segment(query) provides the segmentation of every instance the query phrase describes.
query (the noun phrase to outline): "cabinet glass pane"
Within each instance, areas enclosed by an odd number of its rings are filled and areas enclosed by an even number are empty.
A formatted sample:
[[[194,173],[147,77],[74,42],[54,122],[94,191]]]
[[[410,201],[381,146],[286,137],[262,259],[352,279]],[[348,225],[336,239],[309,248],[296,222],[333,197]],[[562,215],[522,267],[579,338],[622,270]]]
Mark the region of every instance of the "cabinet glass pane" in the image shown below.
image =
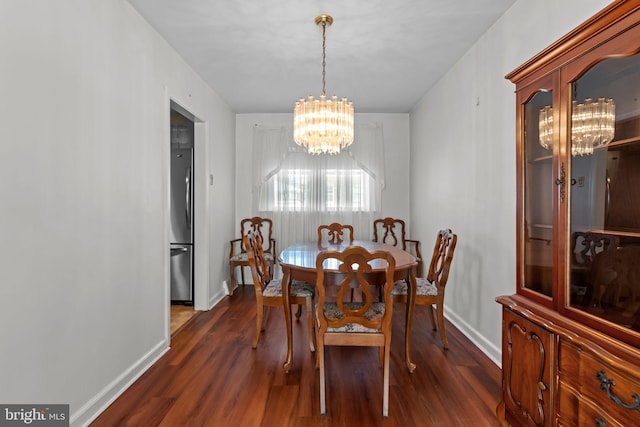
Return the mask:
[[[552,93],[542,91],[537,93],[524,106],[524,215],[524,287],[541,293],[548,296],[552,295],[552,219],[553,215],[552,196],[553,187],[552,182],[552,159],[551,142],[553,125],[552,121],[553,113],[551,107]]]
[[[572,131],[570,248],[571,262],[569,301],[571,306],[630,329],[640,332],[640,55],[630,57],[606,59],[595,65],[573,84]]]

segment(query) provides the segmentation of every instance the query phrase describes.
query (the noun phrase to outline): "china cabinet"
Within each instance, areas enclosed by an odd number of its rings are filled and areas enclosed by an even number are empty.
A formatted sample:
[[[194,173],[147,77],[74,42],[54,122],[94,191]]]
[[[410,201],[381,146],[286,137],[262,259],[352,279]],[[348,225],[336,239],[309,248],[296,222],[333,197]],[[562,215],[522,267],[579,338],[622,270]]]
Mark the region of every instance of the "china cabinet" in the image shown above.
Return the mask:
[[[503,340],[502,347],[503,395],[496,412],[503,425],[528,426],[640,426],[640,1],[615,1],[595,16],[506,76],[516,86],[517,200],[517,274],[515,294],[496,298],[503,308]]]

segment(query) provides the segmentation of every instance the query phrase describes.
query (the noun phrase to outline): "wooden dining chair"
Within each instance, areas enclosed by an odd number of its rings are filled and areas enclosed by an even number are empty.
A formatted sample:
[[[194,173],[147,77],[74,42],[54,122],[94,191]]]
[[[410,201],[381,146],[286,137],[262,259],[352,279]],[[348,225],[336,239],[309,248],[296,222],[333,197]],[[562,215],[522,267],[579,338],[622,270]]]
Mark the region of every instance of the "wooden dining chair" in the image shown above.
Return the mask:
[[[340,244],[346,239],[348,243],[352,242],[354,239],[354,230],[353,226],[340,224],[335,222],[328,225],[321,225],[317,227],[318,243],[319,246],[329,243],[330,244]]]
[[[350,246],[342,252],[334,251],[321,252],[316,259],[317,282],[316,329],[317,359],[320,381],[320,408],[322,414],[326,414],[325,379],[325,346],[370,346],[379,347],[380,364],[383,368],[383,416],[388,417],[389,385],[389,368],[391,333],[391,325],[393,305],[391,294],[394,282],[395,261],[391,253],[380,251],[370,252],[360,246]],[[384,266],[384,281],[383,286],[384,302],[378,302],[371,291],[372,285],[379,284],[379,276],[370,274],[373,268],[369,263],[373,261]],[[357,302],[351,301],[347,296],[350,292],[353,283],[357,283],[363,299]]]
[[[418,263],[416,271],[416,276],[422,276],[422,271],[423,267],[420,241],[406,238],[406,229],[404,220],[389,217],[374,220],[373,224],[374,236],[373,241],[387,244],[401,248],[415,256]]]
[[[273,237],[273,224],[271,219],[256,216],[256,217],[241,219],[240,226],[241,237],[230,241],[229,266],[230,279],[229,290],[231,295],[236,286],[235,273],[236,268],[240,268],[242,284],[245,284],[244,275],[244,268],[249,266],[247,251],[243,238],[248,232],[258,232],[262,240],[263,249],[270,273],[273,274],[273,266],[276,261],[276,241]]]
[[[257,348],[260,334],[264,329],[266,324],[270,307],[283,307],[282,280],[272,278],[269,271],[260,235],[257,231],[252,231],[243,237],[244,244],[247,249],[248,259],[254,285],[257,306],[256,329],[252,347]],[[306,305],[309,343],[311,351],[315,351],[315,344],[313,312],[313,300],[315,289],[313,285],[303,282],[293,281],[290,288],[290,303],[298,305],[297,318],[300,319],[302,305]]]
[[[608,251],[617,250],[619,246],[619,237],[613,235],[594,232],[587,232],[577,231],[572,233],[571,238],[571,264],[570,289],[572,301],[578,301],[581,299],[586,299],[588,294],[591,298],[590,307],[597,306],[600,292],[600,289],[594,289],[592,268],[597,255],[602,252]],[[603,276],[599,273],[598,281],[603,284]]]
[[[437,328],[439,329],[444,349],[448,349],[448,344],[445,329],[443,306],[446,288],[449,272],[457,241],[457,235],[453,233],[449,228],[438,232],[431,261],[429,267],[427,277],[417,277],[416,297],[415,302],[416,305],[427,305],[429,308],[429,313],[433,330],[436,331],[436,324],[434,316],[434,305],[437,318]],[[407,284],[405,280],[396,281],[392,292],[394,301],[407,303],[408,298],[408,291]]]

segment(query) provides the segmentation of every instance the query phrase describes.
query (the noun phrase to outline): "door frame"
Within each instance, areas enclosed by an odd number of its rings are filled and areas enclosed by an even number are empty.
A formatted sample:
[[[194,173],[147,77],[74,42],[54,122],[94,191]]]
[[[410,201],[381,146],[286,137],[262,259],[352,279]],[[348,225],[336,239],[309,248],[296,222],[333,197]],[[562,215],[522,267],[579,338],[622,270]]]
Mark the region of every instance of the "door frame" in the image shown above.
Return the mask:
[[[209,298],[209,246],[208,242],[209,230],[209,222],[207,221],[209,206],[207,186],[208,166],[207,145],[208,123],[201,119],[193,107],[170,95],[168,89],[165,89],[165,128],[166,132],[165,141],[165,193],[166,197],[165,210],[165,246],[166,250],[165,261],[165,338],[170,344],[170,307],[171,303],[170,288],[170,238],[169,234],[170,208],[170,114],[173,109],[194,122],[193,167],[193,212],[194,226],[193,247],[193,305],[195,310],[207,310]]]

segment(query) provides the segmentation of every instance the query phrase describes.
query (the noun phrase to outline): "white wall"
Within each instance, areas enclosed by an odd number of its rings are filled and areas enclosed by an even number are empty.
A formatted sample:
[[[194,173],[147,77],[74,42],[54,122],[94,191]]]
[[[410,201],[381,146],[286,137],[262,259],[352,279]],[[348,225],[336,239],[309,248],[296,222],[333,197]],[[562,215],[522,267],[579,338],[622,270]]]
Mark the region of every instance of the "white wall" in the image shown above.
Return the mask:
[[[360,114],[356,113],[355,118],[356,126],[360,123],[382,123],[383,129],[386,160],[385,165],[386,186],[382,193],[382,199],[381,203],[383,211],[381,215],[409,219],[409,172],[406,166],[409,161],[409,114]],[[246,162],[250,162],[252,158],[253,130],[255,124],[274,127],[283,126],[292,127],[293,119],[293,114],[237,114],[236,119],[236,232],[239,236],[239,224],[241,219],[258,214],[252,205],[252,190],[253,192],[251,169]]]
[[[411,183],[410,202],[414,237],[424,242],[431,242],[440,228],[451,228],[459,235],[446,297],[446,315],[496,362],[500,364],[501,326],[501,308],[494,300],[498,295],[515,293],[515,164],[515,103],[514,86],[504,76],[606,6],[608,1],[554,0],[519,0],[420,101],[411,113]]]
[[[230,109],[182,60],[124,0],[3,0],[0,4],[0,96],[0,122],[2,149],[0,159],[0,239],[0,325],[0,403],[69,403],[72,425],[84,424],[138,374],[164,352],[168,345],[168,232],[169,97],[203,120],[198,126],[200,135],[195,187],[200,199],[195,214],[201,217],[201,254],[207,262],[199,268],[202,284],[197,292],[201,309],[222,296],[222,283],[226,275],[223,243],[233,237],[233,190],[234,168],[234,116]],[[214,173],[214,186],[207,186],[208,173]]]

